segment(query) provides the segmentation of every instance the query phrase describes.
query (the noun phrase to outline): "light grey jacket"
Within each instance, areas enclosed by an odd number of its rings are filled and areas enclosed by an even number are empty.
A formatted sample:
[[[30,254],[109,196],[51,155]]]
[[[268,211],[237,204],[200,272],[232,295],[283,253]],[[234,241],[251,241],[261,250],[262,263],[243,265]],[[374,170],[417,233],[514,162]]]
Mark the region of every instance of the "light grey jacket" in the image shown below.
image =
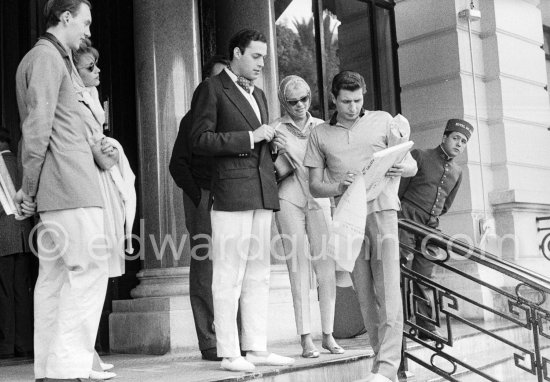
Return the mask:
[[[85,207],[103,207],[97,172],[89,144],[87,140],[82,109],[78,102],[71,77],[60,53],[50,41],[41,38],[21,61],[16,74],[16,83],[17,99],[22,125],[22,144],[21,157],[23,169],[22,189],[26,194],[36,197],[38,212]]]

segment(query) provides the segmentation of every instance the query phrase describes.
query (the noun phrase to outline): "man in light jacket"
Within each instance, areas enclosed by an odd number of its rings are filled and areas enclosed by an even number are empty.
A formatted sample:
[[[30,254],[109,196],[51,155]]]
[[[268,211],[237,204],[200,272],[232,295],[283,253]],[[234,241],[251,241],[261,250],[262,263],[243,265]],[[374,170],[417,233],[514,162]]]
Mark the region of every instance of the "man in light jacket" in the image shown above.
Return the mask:
[[[105,250],[103,207],[97,172],[91,150],[86,138],[85,126],[71,77],[77,76],[70,52],[79,48],[83,38],[90,38],[91,6],[88,0],[48,0],[45,9],[47,31],[21,61],[16,74],[16,93],[22,125],[22,144],[21,157],[23,169],[22,185],[14,199],[17,204],[36,202],[41,221],[38,237],[39,274],[35,291],[35,378],[76,380],[89,378],[96,336],[108,279],[108,255]]]

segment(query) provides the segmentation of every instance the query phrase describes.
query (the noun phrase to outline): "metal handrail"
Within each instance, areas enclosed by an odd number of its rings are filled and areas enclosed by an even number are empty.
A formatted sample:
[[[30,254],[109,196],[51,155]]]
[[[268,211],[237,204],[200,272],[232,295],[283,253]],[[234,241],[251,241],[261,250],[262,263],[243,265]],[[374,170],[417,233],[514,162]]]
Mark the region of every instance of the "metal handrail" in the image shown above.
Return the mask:
[[[414,249],[405,243],[400,243],[401,248],[407,253],[423,256],[427,245],[440,248],[446,254],[445,258],[423,257],[466,280],[494,293],[504,299],[506,311],[502,311],[459,291],[435,281],[410,269],[403,263],[401,269],[404,317],[408,330],[404,331],[403,360],[400,370],[400,378],[407,377],[408,359],[446,380],[458,381],[461,373],[471,373],[484,380],[499,382],[496,377],[475,366],[475,362],[458,356],[455,351],[447,351],[457,344],[453,335],[454,323],[458,323],[501,344],[511,351],[506,356],[506,360],[512,360],[519,373],[535,376],[537,381],[550,381],[550,360],[540,351],[550,345],[544,345],[542,341],[550,338],[550,310],[545,303],[550,292],[550,279],[538,273],[515,264],[436,230],[409,220],[399,220],[399,228],[415,236],[418,240]],[[492,331],[464,316],[463,303],[485,312],[519,330],[523,330],[529,333],[527,344],[516,343],[498,332]],[[458,259],[466,259],[507,277],[508,287],[499,286],[457,267],[458,262],[451,262],[451,253]],[[407,347],[407,339],[431,354],[429,360],[423,359]],[[441,329],[445,328],[445,334],[431,332],[423,324],[419,324],[419,319]],[[528,288],[537,293],[539,298],[527,298],[523,293],[523,288]],[[450,370],[444,370],[436,364],[436,360],[443,360],[450,365]],[[428,311],[429,317],[425,313],[426,306],[431,306]],[[516,288],[510,292],[510,283]]]
[[[439,231],[407,219],[401,219],[399,222],[399,228],[421,237],[429,237],[429,243],[432,243],[442,248],[446,248],[455,254],[464,257],[495,270],[524,283],[543,290],[547,293],[550,293],[550,280],[546,277],[538,273],[520,266],[516,264],[498,257],[490,253],[462,241],[453,239],[452,237]]]

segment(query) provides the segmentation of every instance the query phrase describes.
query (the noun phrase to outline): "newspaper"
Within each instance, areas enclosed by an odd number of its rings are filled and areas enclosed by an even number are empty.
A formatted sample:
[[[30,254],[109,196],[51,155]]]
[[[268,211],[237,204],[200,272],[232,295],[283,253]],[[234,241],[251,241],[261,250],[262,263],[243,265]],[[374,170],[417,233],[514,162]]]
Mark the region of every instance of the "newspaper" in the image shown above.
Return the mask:
[[[19,215],[16,208],[15,203],[13,199],[16,192],[15,187],[12,180],[7,167],[4,160],[0,154],[0,203],[7,216],[8,215],[15,215],[16,220],[21,220],[25,218]]]
[[[348,188],[340,200],[334,214],[327,248],[329,256],[333,258],[340,269],[350,272],[353,270],[356,259],[359,253],[364,239],[366,218],[367,214],[367,203],[364,177],[359,176]]]
[[[388,183],[394,180],[400,180],[397,178],[392,179],[386,176],[387,171],[395,164],[399,163],[403,160],[414,144],[412,141],[407,141],[375,153],[367,166],[362,170],[365,185],[367,201],[374,200],[388,185]]]

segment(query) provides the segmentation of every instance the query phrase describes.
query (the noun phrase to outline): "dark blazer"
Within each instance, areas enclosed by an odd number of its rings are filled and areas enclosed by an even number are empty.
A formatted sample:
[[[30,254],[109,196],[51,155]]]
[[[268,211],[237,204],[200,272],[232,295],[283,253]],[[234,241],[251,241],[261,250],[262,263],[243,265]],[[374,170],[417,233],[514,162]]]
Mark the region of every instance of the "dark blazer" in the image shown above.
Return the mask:
[[[7,216],[0,204],[0,257],[18,253],[30,252],[30,248],[28,240],[32,226],[32,217],[21,221],[16,220],[14,215]],[[17,160],[16,156],[10,152],[5,152],[2,155],[9,173],[16,189],[19,189],[21,185],[21,178],[18,171]]]
[[[191,164],[191,150],[189,142],[189,137],[191,128],[192,116],[190,111],[181,120],[177,137],[173,148],[169,166],[169,170],[175,182],[193,202],[197,206],[199,205],[201,197],[201,191],[199,186],[192,175]]]
[[[249,133],[268,121],[267,101],[263,92],[255,86],[253,95],[260,109],[261,119],[260,122],[249,103],[224,69],[218,76],[211,77],[199,85],[194,94],[191,108],[192,112],[192,131],[193,153],[213,157],[213,175],[211,195],[214,210],[227,211],[242,211],[260,209],[278,210],[279,206],[277,185],[275,180],[273,163],[268,142],[262,141],[254,144],[254,149],[250,149],[250,137]]]

